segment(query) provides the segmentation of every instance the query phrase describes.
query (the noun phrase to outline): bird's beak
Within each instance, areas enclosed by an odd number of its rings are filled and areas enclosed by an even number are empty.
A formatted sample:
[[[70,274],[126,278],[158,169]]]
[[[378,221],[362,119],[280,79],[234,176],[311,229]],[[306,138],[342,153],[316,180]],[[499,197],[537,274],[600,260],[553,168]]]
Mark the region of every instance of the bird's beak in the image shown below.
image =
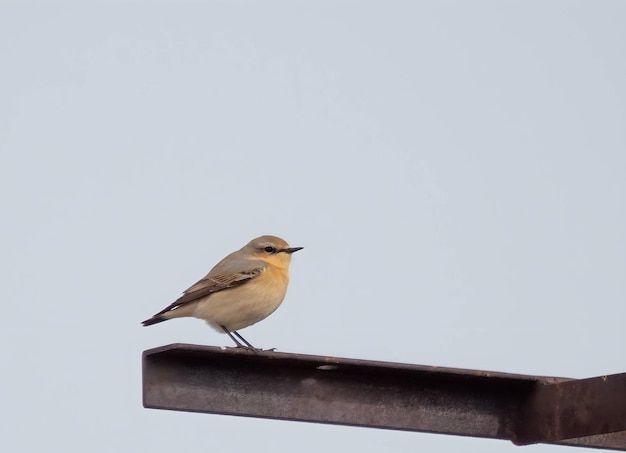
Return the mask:
[[[284,252],[288,254],[291,254],[304,248],[302,247],[293,247],[291,248],[283,249]]]

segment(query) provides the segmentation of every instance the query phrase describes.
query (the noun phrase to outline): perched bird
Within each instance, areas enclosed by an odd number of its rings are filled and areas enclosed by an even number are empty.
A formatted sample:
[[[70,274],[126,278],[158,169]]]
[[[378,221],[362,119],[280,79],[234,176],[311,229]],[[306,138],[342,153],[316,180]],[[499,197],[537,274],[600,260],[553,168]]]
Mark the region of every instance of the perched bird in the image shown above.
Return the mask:
[[[254,239],[238,251],[231,253],[214,266],[206,276],[185,291],[181,297],[150,318],[142,322],[143,326],[148,326],[174,318],[185,317],[194,317],[203,319],[216,330],[227,333],[238,347],[255,348],[236,331],[249,326],[264,319],[277,309],[285,297],[289,280],[289,267],[292,254],[303,247],[290,247],[282,238],[266,235]],[[244,342],[245,346],[237,340]]]

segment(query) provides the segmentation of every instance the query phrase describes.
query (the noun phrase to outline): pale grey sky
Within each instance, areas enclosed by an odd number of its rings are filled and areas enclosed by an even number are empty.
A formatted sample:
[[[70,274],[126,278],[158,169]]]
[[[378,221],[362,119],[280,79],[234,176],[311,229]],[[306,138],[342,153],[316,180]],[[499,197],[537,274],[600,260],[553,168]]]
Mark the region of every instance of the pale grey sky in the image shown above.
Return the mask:
[[[230,340],[196,319],[176,320],[145,329],[139,323],[173,300],[227,254],[260,234],[275,234],[306,249],[294,256],[291,285],[284,304],[270,318],[241,332],[253,344],[282,351],[579,378],[626,371],[626,26],[625,1],[344,1],[239,1],[175,2],[0,2],[0,247],[2,251],[0,288],[4,309],[0,318],[0,450],[9,452],[216,451],[503,452],[521,449],[501,441],[148,410],[141,407],[140,355],[144,349],[177,342],[230,346]],[[523,451],[555,451],[567,447],[531,446]]]

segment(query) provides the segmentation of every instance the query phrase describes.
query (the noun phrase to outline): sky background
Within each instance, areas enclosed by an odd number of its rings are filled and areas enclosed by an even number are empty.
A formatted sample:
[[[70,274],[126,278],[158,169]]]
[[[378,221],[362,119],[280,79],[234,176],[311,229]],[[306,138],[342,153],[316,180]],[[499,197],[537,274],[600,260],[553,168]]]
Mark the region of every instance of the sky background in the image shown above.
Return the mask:
[[[294,255],[289,293],[276,314],[241,332],[254,345],[288,352],[578,378],[626,372],[626,1],[493,0],[369,1],[23,2],[0,1],[0,300],[0,450],[8,452],[218,451],[501,452],[522,450],[505,441],[150,410],[141,405],[141,351],[173,342],[230,346],[230,339],[195,319],[175,320],[145,329],[139,323],[171,302],[223,257],[257,236],[272,233],[306,249]],[[570,447],[530,446],[523,451],[563,451]]]

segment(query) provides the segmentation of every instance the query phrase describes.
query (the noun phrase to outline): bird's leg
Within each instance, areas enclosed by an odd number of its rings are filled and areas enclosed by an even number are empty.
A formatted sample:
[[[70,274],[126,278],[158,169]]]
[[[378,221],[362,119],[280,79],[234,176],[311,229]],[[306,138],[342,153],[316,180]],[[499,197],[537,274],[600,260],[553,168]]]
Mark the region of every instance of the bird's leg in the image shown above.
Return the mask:
[[[265,351],[274,352],[276,348],[266,349],[266,350],[258,348],[256,348],[253,346],[246,340],[236,331],[233,331],[232,333],[237,336],[240,340],[244,342],[247,346],[248,347],[256,351]]]
[[[224,330],[235,343],[237,348],[242,348],[251,349],[257,351],[263,351],[263,349],[256,348],[244,338],[236,331],[230,332],[225,326],[221,325],[219,326]],[[276,349],[274,348],[267,350],[272,352]],[[237,338],[243,342],[244,344],[240,343]]]
[[[237,331],[233,331],[232,333],[245,343],[247,347],[257,350],[257,349],[241,336]]]
[[[245,348],[248,346],[245,346],[238,341],[237,340],[226,327],[225,327],[221,325],[220,326],[224,331],[235,343],[237,348]],[[249,345],[249,344],[245,340],[243,341]],[[240,337],[241,339],[240,335],[236,334]]]

